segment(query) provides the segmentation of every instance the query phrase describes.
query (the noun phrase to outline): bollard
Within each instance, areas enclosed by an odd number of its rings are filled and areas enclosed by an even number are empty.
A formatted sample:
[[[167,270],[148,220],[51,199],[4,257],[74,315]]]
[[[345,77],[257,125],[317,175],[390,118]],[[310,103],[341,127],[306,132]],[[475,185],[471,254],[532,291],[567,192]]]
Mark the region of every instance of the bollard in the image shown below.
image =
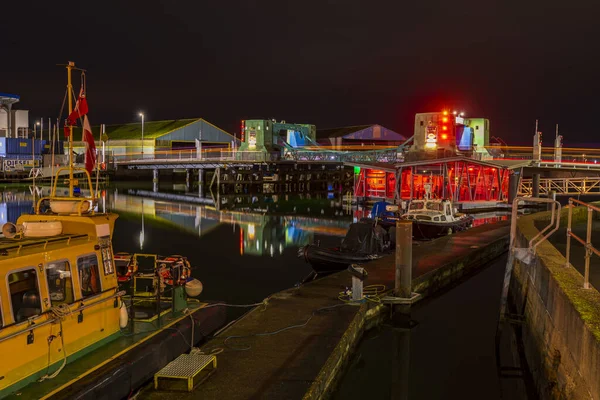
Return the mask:
[[[395,260],[395,286],[394,293],[396,297],[405,298],[411,298],[412,294],[412,222],[407,220],[401,220],[396,222],[396,237]]]

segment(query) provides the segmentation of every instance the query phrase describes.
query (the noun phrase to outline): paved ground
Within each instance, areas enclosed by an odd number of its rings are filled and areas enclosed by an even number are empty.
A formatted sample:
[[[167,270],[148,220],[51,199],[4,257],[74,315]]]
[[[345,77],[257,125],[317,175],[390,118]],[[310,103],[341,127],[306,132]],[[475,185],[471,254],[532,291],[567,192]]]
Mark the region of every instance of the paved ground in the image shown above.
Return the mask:
[[[352,283],[350,274],[344,271],[278,294],[270,298],[266,309],[258,308],[249,313],[219,336],[202,347],[203,351],[208,352],[216,348],[225,349],[218,357],[218,367],[216,372],[191,394],[156,392],[147,389],[139,395],[142,399],[176,399],[180,400],[197,398],[208,399],[300,399],[311,385],[333,350],[349,327],[359,308],[355,306],[346,305],[338,299],[339,292]],[[486,245],[509,236],[509,223],[503,222],[479,227],[431,242],[415,246],[413,252],[413,279],[442,266],[467,257]],[[395,272],[393,255],[365,265],[370,275],[366,284],[382,284],[389,288],[393,288]],[[298,327],[270,335],[255,336],[259,333],[274,332],[293,325]],[[243,336],[238,339],[230,336]]]
[[[585,252],[584,246],[574,239],[571,239],[571,249],[570,262],[582,275],[584,274]],[[600,258],[593,254],[590,260],[590,284],[600,291]],[[566,253],[566,226],[561,228],[551,236],[550,241],[561,253],[564,257]],[[592,244],[596,249],[600,249],[600,221],[593,221],[592,228]],[[573,225],[572,230],[576,235],[585,240],[586,236],[587,227],[586,223]]]

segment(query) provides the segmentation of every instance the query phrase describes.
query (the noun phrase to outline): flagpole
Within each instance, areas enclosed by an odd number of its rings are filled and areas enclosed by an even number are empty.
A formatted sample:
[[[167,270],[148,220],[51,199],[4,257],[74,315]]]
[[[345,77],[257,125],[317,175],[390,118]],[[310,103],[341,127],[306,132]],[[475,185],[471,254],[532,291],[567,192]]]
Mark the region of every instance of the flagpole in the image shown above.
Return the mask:
[[[74,184],[73,169],[73,127],[71,124],[69,127],[70,132],[69,137],[69,198],[74,196],[73,188]],[[68,115],[70,115],[73,110],[72,97],[71,98],[72,90],[72,83],[71,74],[72,70],[75,66],[74,62],[69,61],[66,67],[68,72],[67,97],[68,95]]]

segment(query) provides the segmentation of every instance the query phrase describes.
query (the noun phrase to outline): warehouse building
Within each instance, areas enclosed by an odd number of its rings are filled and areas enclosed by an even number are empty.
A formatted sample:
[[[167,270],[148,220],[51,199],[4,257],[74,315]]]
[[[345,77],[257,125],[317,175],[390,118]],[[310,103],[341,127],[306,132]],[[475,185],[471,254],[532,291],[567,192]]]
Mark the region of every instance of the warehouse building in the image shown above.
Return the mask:
[[[98,148],[103,140],[107,154],[121,158],[126,157],[139,158],[143,152],[145,157],[153,157],[162,154],[171,154],[175,153],[192,154],[196,151],[197,145],[204,150],[217,147],[224,148],[229,148],[238,144],[232,135],[201,118],[186,119],[159,121],[144,121],[143,143],[142,147],[142,122],[135,123],[112,125],[105,125],[105,136],[101,137],[101,126],[92,126],[92,132]],[[81,140],[81,128],[74,131],[74,151],[79,154],[83,154],[85,146]]]
[[[317,141],[320,145],[330,147],[341,150],[345,148],[350,148],[355,146],[398,145],[405,141],[406,137],[389,129],[377,124],[371,125],[364,125],[325,129],[317,129]]]

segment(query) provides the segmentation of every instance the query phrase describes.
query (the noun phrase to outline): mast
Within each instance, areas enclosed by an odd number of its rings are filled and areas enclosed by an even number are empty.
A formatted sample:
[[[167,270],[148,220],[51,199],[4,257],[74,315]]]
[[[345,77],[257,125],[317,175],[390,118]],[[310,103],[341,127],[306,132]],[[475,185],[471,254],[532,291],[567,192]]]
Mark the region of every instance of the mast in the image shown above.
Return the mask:
[[[73,172],[73,126],[68,127],[70,131],[69,138],[69,197],[73,197],[74,193],[73,192],[74,181]],[[72,70],[75,66],[74,62],[69,61],[67,66],[66,66],[68,73],[67,93],[68,99],[68,115],[70,115],[73,110],[72,87]]]

